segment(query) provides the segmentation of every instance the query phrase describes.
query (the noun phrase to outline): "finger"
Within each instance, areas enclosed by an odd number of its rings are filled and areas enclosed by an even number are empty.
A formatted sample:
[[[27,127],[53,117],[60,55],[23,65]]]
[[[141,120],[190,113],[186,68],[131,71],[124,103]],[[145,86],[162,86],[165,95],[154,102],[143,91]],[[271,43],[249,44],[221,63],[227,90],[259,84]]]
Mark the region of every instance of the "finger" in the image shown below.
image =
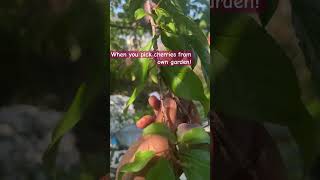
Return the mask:
[[[176,120],[177,106],[176,101],[172,98],[165,98],[163,102],[163,106],[164,106],[167,118],[168,118],[174,125]]]
[[[148,100],[148,101],[150,105],[153,109],[155,114],[157,115],[158,114],[161,107],[161,103],[160,100],[159,100],[154,96],[150,96]]]
[[[170,149],[170,147],[168,139],[162,136],[158,135],[149,135],[144,137],[144,141],[142,142],[137,150],[137,152],[142,151],[152,151],[158,156],[166,156]]]
[[[145,116],[144,116],[139,120],[136,122],[136,126],[141,129],[145,128],[146,127],[155,121],[155,117],[153,116],[147,115]]]

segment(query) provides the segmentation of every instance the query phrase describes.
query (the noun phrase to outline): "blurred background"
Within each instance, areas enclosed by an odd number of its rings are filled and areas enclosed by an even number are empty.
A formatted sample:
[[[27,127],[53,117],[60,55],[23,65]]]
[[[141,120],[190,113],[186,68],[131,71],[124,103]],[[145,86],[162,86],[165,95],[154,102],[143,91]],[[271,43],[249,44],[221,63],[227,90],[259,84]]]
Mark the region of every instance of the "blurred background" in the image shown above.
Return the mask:
[[[301,95],[297,100],[302,100],[303,105],[314,119],[315,125],[310,129],[318,127],[320,118],[320,97],[319,84],[320,86],[319,75],[319,56],[316,55],[319,47],[319,13],[320,7],[318,1],[310,0],[305,1],[289,0],[269,1],[272,2],[277,2],[277,8],[271,19],[265,28],[267,33],[275,40],[277,46],[282,49],[289,58],[289,63],[293,65],[298,82]],[[303,157],[301,155],[301,150],[287,127],[271,123],[265,123],[263,124],[272,136],[277,144],[288,172],[288,178],[291,180],[299,180],[303,178],[304,173],[309,174],[310,170],[304,167]],[[229,69],[239,76],[239,78],[233,76],[234,80],[224,76],[219,79],[220,83],[229,80],[228,82],[233,85],[233,90],[228,91],[228,93],[233,92],[241,94],[248,99],[248,102],[254,99],[257,107],[259,106],[259,100],[272,99],[274,100],[272,104],[268,104],[268,108],[260,109],[265,115],[273,110],[273,105],[281,102],[284,99],[274,97],[272,93],[263,88],[256,90],[254,86],[250,86],[250,78],[242,78],[237,72],[245,69],[251,72],[250,69],[259,68],[256,66],[251,66],[242,61],[245,57],[239,57],[235,55],[233,63],[239,58],[239,62],[243,62],[242,67],[238,64],[237,68]],[[269,82],[277,82],[268,75],[275,74],[280,77],[286,77],[285,73],[279,75],[266,67],[266,72],[256,72],[260,75],[265,74],[265,78],[259,87],[267,87]],[[304,136],[301,140],[315,139],[313,148],[316,149],[319,136],[317,132],[313,134],[309,132],[304,132]],[[319,163],[313,165],[310,175],[307,179],[319,179]],[[233,99],[236,95],[231,98],[224,98],[230,100],[228,105],[232,108],[232,104],[237,104],[238,100]],[[262,24],[257,14],[249,14],[256,20],[258,24]],[[248,54],[255,51],[255,49],[250,49],[245,47],[241,49]],[[269,59],[268,63],[275,65],[281,59]],[[244,96],[244,91],[248,92],[253,95],[251,100],[249,97]],[[272,49],[262,49],[267,54],[272,54]],[[270,88],[276,91],[284,87],[275,86]],[[258,96],[264,90],[267,92],[263,94],[266,98],[264,99]],[[244,39],[254,42],[253,38],[249,36]],[[256,43],[267,44],[267,42],[257,40]],[[259,62],[260,59],[251,59],[251,62]],[[212,43],[215,43],[215,37],[212,37]],[[250,111],[251,115],[256,112]],[[266,103],[261,101],[260,105]],[[288,88],[286,92],[292,90]],[[225,97],[229,96],[226,92]],[[245,106],[245,103],[239,105]],[[316,137],[307,137],[313,135]],[[273,120],[269,118],[267,121]],[[299,128],[304,129],[300,125]],[[263,54],[260,58],[263,59]],[[254,107],[249,110],[254,110]],[[255,48],[253,45],[251,48]],[[254,76],[254,74],[249,75]]]
[[[105,59],[106,50],[105,39],[105,1],[97,0],[1,0],[0,5],[0,80],[1,84],[0,93],[0,179],[7,180],[45,180],[49,178],[42,164],[42,156],[50,141],[52,131],[71,103],[80,84],[85,81]],[[82,179],[86,180],[97,179],[107,172],[107,162],[106,123],[108,115],[105,99],[106,88],[91,105],[81,121],[75,128],[62,139],[57,159],[57,179]]]
[[[268,32],[277,42],[286,53],[291,60],[295,68],[301,91],[301,99],[309,111],[316,121],[320,121],[320,106],[319,81],[317,80],[319,75],[319,67],[317,64],[318,60],[310,59],[308,51],[301,47],[308,47],[311,45],[306,42],[304,38],[308,38],[306,34],[302,34],[300,25],[297,22],[297,17],[301,15],[297,10],[298,9],[292,10],[292,1],[288,0],[279,0],[278,7],[270,22],[266,28]],[[299,150],[297,145],[286,127],[283,127],[272,124],[264,124],[278,144],[284,161],[288,169],[288,175],[289,179],[298,180],[303,176],[303,161],[299,154]],[[319,164],[316,164],[312,170],[310,178],[319,179]],[[310,4],[313,4],[311,0],[304,4],[310,8]],[[315,30],[318,26],[314,23]],[[306,23],[304,28],[309,27]],[[315,13],[319,11],[314,11]]]
[[[150,95],[159,96],[159,90],[157,73],[156,68],[153,68],[144,89],[134,102],[129,108],[127,114],[123,113],[126,103],[137,85],[136,70],[138,68],[135,60],[125,59],[115,59],[110,62],[110,111],[110,166],[111,178],[114,178],[115,173],[121,158],[132,143],[136,141],[141,134],[141,130],[136,128],[135,122],[144,115],[153,114],[152,110],[148,104],[148,99]],[[129,8],[130,0],[110,0],[110,50],[138,50],[145,46],[152,38],[150,25],[149,25],[143,20],[135,21],[132,14],[130,14]],[[210,28],[210,17],[209,0],[182,0],[180,4],[183,6],[184,13],[193,19],[201,28],[207,37],[209,36]],[[203,123],[206,124],[207,120],[200,102],[195,102],[201,117]],[[195,66],[195,71],[198,75],[202,74],[201,66]],[[163,47],[160,40],[159,42],[159,48]],[[143,8],[143,3],[142,5],[138,8]],[[204,81],[203,76],[201,81]]]

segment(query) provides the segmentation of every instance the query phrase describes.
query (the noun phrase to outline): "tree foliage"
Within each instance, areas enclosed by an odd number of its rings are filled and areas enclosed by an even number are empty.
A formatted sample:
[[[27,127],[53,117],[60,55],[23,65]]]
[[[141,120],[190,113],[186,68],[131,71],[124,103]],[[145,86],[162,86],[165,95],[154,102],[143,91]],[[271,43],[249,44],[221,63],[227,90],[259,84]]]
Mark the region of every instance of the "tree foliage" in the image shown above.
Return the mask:
[[[316,116],[312,116],[312,112],[301,99],[301,93],[296,72],[291,60],[284,51],[267,32],[264,27],[268,22],[274,11],[270,9],[264,13],[260,14],[260,19],[264,26],[260,26],[253,18],[247,15],[233,14],[222,14],[216,13],[211,17],[211,21],[214,43],[211,51],[211,55],[213,60],[212,69],[213,74],[211,78],[215,88],[214,106],[218,112],[221,112],[240,119],[249,119],[264,122],[269,122],[286,126],[290,129],[290,133],[294,136],[295,140],[299,146],[300,152],[304,160],[305,170],[310,168],[315,162],[320,152],[320,145],[319,122]],[[276,1],[270,3],[276,3]]]

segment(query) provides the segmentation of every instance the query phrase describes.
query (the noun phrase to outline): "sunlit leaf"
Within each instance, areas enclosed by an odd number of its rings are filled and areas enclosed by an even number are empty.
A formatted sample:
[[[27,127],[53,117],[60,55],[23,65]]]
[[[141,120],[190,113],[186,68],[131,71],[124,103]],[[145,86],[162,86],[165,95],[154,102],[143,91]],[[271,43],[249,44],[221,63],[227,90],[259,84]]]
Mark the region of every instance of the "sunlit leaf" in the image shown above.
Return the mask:
[[[206,27],[208,26],[206,21],[205,20],[201,20],[199,24],[199,27],[202,29],[208,28]]]
[[[204,77],[206,78],[207,84],[209,80],[208,75],[209,77],[209,72],[208,67],[210,63],[209,46],[208,41],[202,30],[197,23],[195,23],[192,19],[178,11],[175,7],[171,6],[167,6],[166,10],[174,20],[175,27],[179,33],[175,35],[183,39],[181,42],[187,41],[187,44],[190,44],[191,46],[197,53],[200,58],[203,70]],[[170,42],[176,42],[177,40],[173,41]]]
[[[143,131],[143,136],[150,135],[160,135],[167,138],[173,143],[177,142],[176,141],[176,137],[166,125],[162,123],[152,123],[152,124],[146,127]]]
[[[144,88],[144,84],[140,85],[138,85],[134,90],[126,104],[125,109],[124,107],[124,112],[127,112],[127,110],[131,104],[133,104],[136,99],[141,92]]]
[[[144,0],[129,0],[129,7],[128,12],[131,17],[133,16],[135,11],[139,8],[143,6]]]
[[[210,144],[210,137],[206,131],[202,128],[200,127],[196,128],[193,128],[180,135],[178,138],[178,142],[180,143],[189,144],[198,144],[205,143]]]
[[[196,36],[192,35],[186,37],[188,41],[192,46],[199,57],[201,61],[204,77],[206,78],[206,82],[209,82],[209,73],[210,55],[208,50],[208,46],[207,46],[199,41]]]
[[[134,16],[136,21],[137,20],[142,19],[145,15],[146,17],[146,14],[143,8],[140,8],[136,10]]]
[[[126,173],[132,173],[141,171],[149,162],[155,155],[156,154],[152,151],[138,151],[135,155],[134,160],[133,162],[125,164],[125,165],[121,167],[119,177],[118,179],[121,180],[123,175]]]
[[[159,16],[170,17],[169,13],[165,10],[162,8],[156,8],[155,11],[156,15]]]
[[[174,66],[172,67],[161,67],[161,71],[160,73],[166,84],[172,91],[176,95],[185,99],[190,100],[196,100],[201,102],[207,114],[210,108],[210,103],[209,99],[205,96],[204,89],[201,81],[199,78],[190,67],[182,66]]]

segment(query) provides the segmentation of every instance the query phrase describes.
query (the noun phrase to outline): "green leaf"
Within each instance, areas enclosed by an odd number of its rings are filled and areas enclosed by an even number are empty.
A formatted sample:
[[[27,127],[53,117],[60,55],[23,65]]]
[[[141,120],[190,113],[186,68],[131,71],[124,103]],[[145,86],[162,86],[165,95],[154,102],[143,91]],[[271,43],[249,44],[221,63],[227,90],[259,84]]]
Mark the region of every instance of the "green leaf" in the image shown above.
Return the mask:
[[[144,84],[140,84],[142,85],[138,85],[134,90],[126,104],[125,108],[124,109],[124,113],[126,113],[130,105],[134,103],[134,102],[138,96],[142,91],[144,88]]]
[[[147,174],[146,179],[147,180],[174,180],[176,179],[175,176],[172,166],[169,161],[161,157],[153,167],[151,167]]]
[[[319,122],[320,118],[320,100],[313,100],[308,106],[308,110],[314,118],[316,118]]]
[[[201,66],[203,70],[203,73],[207,83],[209,82],[209,73],[210,55],[208,50],[208,46],[207,46],[199,41],[196,36],[192,35],[193,36],[188,36],[186,37],[188,41],[192,46],[198,55],[201,61]]]
[[[171,141],[169,142],[175,143],[176,141],[176,137],[167,126],[162,123],[152,123],[152,124],[146,127],[143,131],[143,136],[150,135],[160,135],[169,139]]]
[[[169,13],[165,10],[166,9],[160,8],[159,7],[155,9],[155,12],[157,16],[170,17]]]
[[[159,25],[160,29],[161,29],[167,32],[177,34],[177,29],[172,17],[170,15],[165,9],[160,8],[156,8],[155,11],[156,16],[157,14],[156,23]]]
[[[181,51],[187,50],[191,51],[192,49],[189,42],[188,42],[184,36],[179,35],[172,33],[162,31],[161,34],[161,40],[162,42],[168,50],[172,50]],[[192,51],[194,52],[192,62],[192,67],[193,69],[197,62],[197,56],[196,52]]]
[[[190,100],[196,100],[201,102],[204,108],[206,115],[209,111],[210,107],[210,101],[205,95],[204,89],[201,81],[199,78],[190,67],[182,66],[174,66],[172,67],[161,67],[161,69],[160,74],[163,79],[165,83],[171,90],[176,95],[185,99]]]
[[[187,41],[186,45],[187,44],[190,44],[192,48],[196,51],[200,58],[203,70],[204,77],[205,77],[208,84],[209,80],[209,72],[208,67],[210,63],[209,46],[207,39],[205,35],[202,30],[197,23],[195,23],[192,19],[178,11],[178,9],[173,6],[167,6],[166,8],[166,12],[168,12],[173,19],[174,21],[175,27],[179,33],[175,35],[181,38],[175,40],[173,39],[166,45],[170,45],[170,43],[176,43],[177,41],[182,42]],[[179,40],[182,39],[184,40]]]
[[[180,14],[178,10],[172,6],[171,6],[166,8],[167,11],[174,20],[175,23],[178,28],[178,32],[184,35],[194,35],[205,47],[209,47],[208,42],[206,37],[201,29],[198,24],[194,22],[191,18],[181,13]]]
[[[143,6],[144,0],[129,0],[129,7],[128,12],[131,17],[135,14],[134,13],[138,8]]]
[[[168,30],[174,33],[177,33],[177,30],[175,24],[172,22],[170,22],[166,24],[167,29],[170,29]]]
[[[123,175],[126,173],[133,173],[141,171],[150,161],[155,155],[156,154],[152,151],[140,151],[135,154],[134,162],[128,163],[121,167],[119,176],[118,180],[119,178],[121,180]]]
[[[193,71],[194,69],[198,63],[198,56],[197,52],[193,50],[192,52],[193,52],[192,64],[191,67]]]
[[[178,137],[178,141],[179,143],[188,144],[200,144],[205,143],[210,144],[210,137],[206,131],[204,131],[204,129],[200,127],[196,128],[193,128],[188,131],[184,133],[180,136]]]
[[[182,162],[183,166],[182,168],[188,180],[209,180],[210,178],[210,151],[200,150],[193,149],[195,150],[190,150],[183,152],[182,151],[179,155],[180,159]]]
[[[145,15],[146,17],[146,14],[143,8],[140,8],[136,10],[134,16],[136,21],[137,20],[142,19]]]
[[[164,44],[167,49],[172,50],[182,51],[185,50],[191,50],[191,48],[187,43],[184,38],[185,37],[175,34],[161,31],[161,40],[163,44]]]
[[[104,74],[105,70],[104,66],[98,69],[98,70],[92,77],[88,82],[82,84],[78,90],[74,99],[71,105],[68,110],[64,115],[57,125],[52,134],[51,142],[43,155],[43,160],[45,165],[52,171],[55,165],[55,159],[59,145],[59,142],[64,135],[69,131],[81,120],[82,116],[89,106],[103,89],[105,83]]]
[[[267,25],[274,14],[278,6],[279,0],[266,0],[265,3],[266,1],[265,6],[265,10],[264,8],[260,14],[259,12],[259,15],[262,25],[265,26]]]
[[[186,4],[187,4],[185,0],[173,0],[168,1],[171,3],[170,6],[170,7],[175,8],[176,11],[182,14],[183,14],[183,10],[184,10],[181,6],[181,2],[183,2],[184,1],[185,3],[184,7],[185,6],[186,8]]]
[[[201,61],[204,76],[207,83],[209,82],[209,72],[208,68],[210,62],[209,47],[208,42],[206,37],[199,26],[190,18],[181,13],[177,9],[172,6],[168,7],[167,5],[167,10],[159,8],[158,12],[156,11],[157,15],[161,15],[163,16],[170,17],[175,21],[167,23],[166,22],[166,26],[160,26],[168,32],[161,32],[161,39],[163,43],[168,49],[173,50],[190,50],[193,48],[199,57]]]
[[[127,103],[124,109],[124,113],[126,113],[130,105],[135,101],[137,97],[141,92],[144,88],[146,82],[148,78],[149,68],[150,64],[154,61],[151,59],[146,58],[142,58],[138,60],[135,60],[135,63],[137,63],[137,67],[136,67],[139,84],[134,90]],[[156,40],[156,38],[153,38],[143,49],[142,47],[141,51],[148,51],[152,49],[153,45],[153,44]]]
[[[288,126],[292,134],[299,145],[305,161],[306,165],[310,164],[319,152],[319,131],[317,126],[317,122],[312,119],[301,100],[301,95],[295,70],[290,59],[286,55],[281,48],[264,29],[257,24],[251,17],[242,15],[233,16],[224,14],[224,15],[216,15],[211,17],[214,23],[213,36],[215,40],[214,48],[222,55],[217,55],[213,61],[212,70],[213,76],[212,80],[215,87],[215,107],[217,112],[221,112],[229,116],[241,119],[248,119],[266,122],[270,122],[286,126]]]

